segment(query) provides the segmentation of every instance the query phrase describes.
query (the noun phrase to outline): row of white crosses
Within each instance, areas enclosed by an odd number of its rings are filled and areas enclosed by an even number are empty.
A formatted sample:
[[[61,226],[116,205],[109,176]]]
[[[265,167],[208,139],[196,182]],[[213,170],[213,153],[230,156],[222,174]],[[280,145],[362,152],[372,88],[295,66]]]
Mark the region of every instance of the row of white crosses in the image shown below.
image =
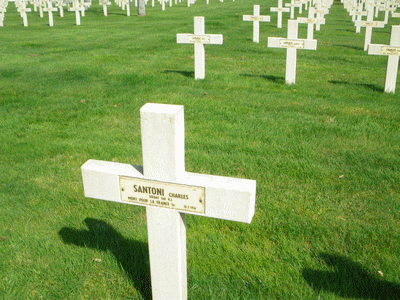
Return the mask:
[[[8,5],[8,0],[0,0],[0,27],[3,27],[4,16],[6,11],[6,9]]]
[[[256,182],[251,180],[190,173],[185,171],[184,108],[178,105],[155,104],[147,103],[140,110],[143,167],[126,164],[94,160],[88,160],[82,167],[82,176],[85,196],[91,198],[117,202],[117,203],[138,205],[146,207],[148,239],[152,294],[152,300],[163,300],[167,299],[180,300],[187,299],[186,224],[185,214],[190,214],[247,223],[251,222],[255,209]]]
[[[399,5],[398,1],[392,1],[388,0],[383,3],[375,2],[372,0],[367,0],[367,2],[361,2],[357,3],[349,0],[343,2],[345,7],[353,18],[356,26],[356,33],[360,32],[360,28],[365,27],[366,29],[364,45],[364,51],[368,50],[368,54],[373,55],[387,55],[388,57],[384,92],[389,93],[395,93],[400,53],[400,26],[392,26],[390,41],[390,45],[375,44],[371,44],[372,34],[372,28],[382,28],[387,24],[390,11],[393,17],[400,17],[400,14],[395,12]],[[378,17],[379,11],[384,11],[385,13],[384,21],[374,21],[374,17]],[[367,20],[363,22],[362,17],[367,15]],[[363,10],[364,4],[366,9],[365,11]]]

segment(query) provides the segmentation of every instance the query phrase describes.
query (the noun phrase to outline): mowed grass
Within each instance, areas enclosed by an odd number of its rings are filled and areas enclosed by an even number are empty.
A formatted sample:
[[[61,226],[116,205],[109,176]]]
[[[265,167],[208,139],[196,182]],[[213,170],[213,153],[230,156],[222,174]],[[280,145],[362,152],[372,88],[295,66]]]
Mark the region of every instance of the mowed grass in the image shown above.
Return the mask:
[[[318,42],[317,51],[298,51],[296,85],[285,85],[285,50],[267,48],[267,36],[286,37],[287,14],[282,29],[276,28],[276,14],[268,11],[275,1],[213,1],[208,5],[199,1],[190,7],[184,2],[162,11],[160,5],[146,5],[146,17],[138,17],[133,9],[131,18],[114,3],[108,10],[108,17],[103,16],[102,7],[94,2],[76,27],[74,13],[66,11],[64,19],[55,14],[53,27],[49,27],[47,14],[42,20],[36,12],[28,13],[29,27],[24,27],[13,3],[9,4],[0,35],[0,299],[151,299],[145,208],[84,198],[80,168],[88,158],[142,165],[139,109],[147,102],[185,105],[186,171],[257,180],[256,212],[251,225],[187,215],[188,299],[400,299],[400,87],[397,83],[397,94],[383,93],[387,57],[368,56],[363,50],[364,32],[357,34],[350,17],[340,2],[335,1],[320,31],[313,33]],[[206,80],[194,80],[193,45],[176,45],[176,33],[193,33],[193,16],[205,16],[205,33],[224,34],[224,45],[206,45]],[[271,23],[260,23],[260,44],[252,43],[252,24],[241,20],[243,14],[252,14],[254,4],[260,4],[262,15],[271,15]],[[399,22],[393,18],[385,28],[373,30],[372,43],[389,44],[390,26]],[[306,38],[306,25],[300,25],[299,37]]]

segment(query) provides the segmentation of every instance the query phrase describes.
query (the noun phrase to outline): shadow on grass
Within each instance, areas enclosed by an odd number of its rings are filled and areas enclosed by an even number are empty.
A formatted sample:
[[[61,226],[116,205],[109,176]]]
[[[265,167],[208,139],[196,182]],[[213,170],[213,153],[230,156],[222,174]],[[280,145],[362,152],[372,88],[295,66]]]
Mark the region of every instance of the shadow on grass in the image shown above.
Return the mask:
[[[280,76],[268,75],[256,75],[244,74],[240,74],[241,76],[250,77],[260,77],[266,80],[268,80],[277,83],[285,84],[285,78]]]
[[[194,71],[186,71],[170,70],[166,70],[162,72],[165,73],[177,73],[182,75],[188,77],[194,78]]]
[[[64,243],[70,245],[75,245],[86,248],[96,249],[104,251],[110,251],[116,258],[119,264],[128,276],[134,286],[141,294],[144,299],[151,299],[151,288],[150,277],[149,258],[147,244],[126,239],[110,225],[104,221],[90,218],[86,218],[85,223],[90,230],[81,230],[70,228],[63,228],[58,232]]]
[[[364,51],[364,48],[360,46],[342,45],[344,44],[336,44],[333,46],[342,47],[343,47],[355,50]]]
[[[372,90],[378,92],[383,92],[384,90],[383,88],[379,88],[375,85],[371,84],[351,83],[346,81],[342,81],[330,80],[327,82],[334,84],[352,85],[357,86],[361,86]]]
[[[400,299],[400,285],[395,283],[389,282],[376,277],[368,270],[361,265],[345,257],[339,255],[322,253],[320,256],[325,263],[335,269],[332,271],[322,271],[309,269],[307,268],[302,271],[304,277],[307,282],[313,289],[318,291],[325,290],[336,294],[342,297],[365,299],[378,299],[382,300],[391,299]]]

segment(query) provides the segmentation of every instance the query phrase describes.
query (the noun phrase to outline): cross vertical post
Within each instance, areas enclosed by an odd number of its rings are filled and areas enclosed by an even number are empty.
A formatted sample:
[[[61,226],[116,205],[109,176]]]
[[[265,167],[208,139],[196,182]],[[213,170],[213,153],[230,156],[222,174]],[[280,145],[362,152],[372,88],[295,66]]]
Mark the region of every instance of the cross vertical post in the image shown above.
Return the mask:
[[[187,299],[186,252],[186,232],[185,215],[176,211],[150,206],[146,208],[150,262],[151,278],[153,299]],[[184,153],[184,118],[182,106],[155,105],[145,105],[140,109],[141,119],[141,125],[144,177],[149,179],[167,182],[182,182],[185,176]]]

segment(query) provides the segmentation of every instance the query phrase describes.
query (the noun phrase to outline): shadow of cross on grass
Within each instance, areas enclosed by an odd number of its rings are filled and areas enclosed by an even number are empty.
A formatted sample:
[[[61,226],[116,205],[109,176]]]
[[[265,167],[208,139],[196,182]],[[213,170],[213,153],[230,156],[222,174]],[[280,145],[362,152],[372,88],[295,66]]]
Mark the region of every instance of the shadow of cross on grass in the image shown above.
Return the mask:
[[[362,299],[378,299],[382,300],[395,299],[400,299],[400,285],[398,284],[383,280],[374,275],[368,270],[361,265],[345,257],[339,255],[322,253],[320,256],[328,266],[333,267],[335,271],[323,271],[308,269],[303,270],[303,276],[309,285],[314,289],[318,291],[325,290],[336,294],[343,297]]]
[[[59,232],[59,234],[66,245],[75,245],[86,248],[96,249],[104,251],[110,251],[115,257],[118,263],[126,273],[136,289],[141,294],[144,299],[151,299],[151,289],[150,276],[149,257],[147,244],[140,242],[129,240],[125,238],[110,225],[104,221],[90,218],[86,218],[84,221],[89,230],[81,230],[63,227]]]

